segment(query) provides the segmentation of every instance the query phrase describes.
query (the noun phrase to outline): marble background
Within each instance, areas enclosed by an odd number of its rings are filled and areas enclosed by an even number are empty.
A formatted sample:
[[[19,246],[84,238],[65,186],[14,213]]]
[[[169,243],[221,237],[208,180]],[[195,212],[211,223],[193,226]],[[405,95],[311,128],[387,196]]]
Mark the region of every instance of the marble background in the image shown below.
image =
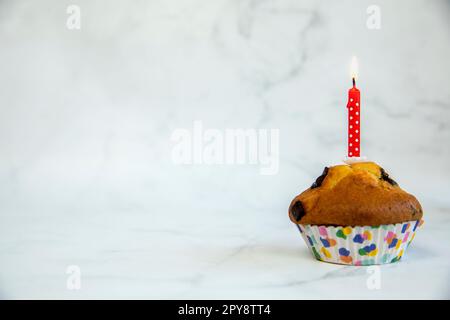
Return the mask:
[[[14,298],[256,298],[450,298],[450,123],[450,1],[271,1],[261,0],[45,1],[1,1],[0,11],[0,298]],[[381,290],[368,290],[366,269],[325,264],[312,259],[298,232],[286,216],[290,199],[312,183],[326,165],[340,162],[345,154],[346,93],[350,86],[348,66],[352,54],[359,58],[363,116],[362,147],[364,155],[382,164],[406,190],[416,195],[424,206],[426,223],[402,262],[381,267]],[[280,129],[280,167],[277,175],[263,176],[255,165],[175,166],[171,159],[171,133],[177,128],[192,128],[193,120],[201,120],[205,127],[223,130],[229,128]],[[81,9],[81,30],[66,29],[67,5],[76,3]],[[368,30],[366,8],[373,3],[381,7],[381,30]],[[81,290],[68,290],[66,268],[70,265],[81,267]]]

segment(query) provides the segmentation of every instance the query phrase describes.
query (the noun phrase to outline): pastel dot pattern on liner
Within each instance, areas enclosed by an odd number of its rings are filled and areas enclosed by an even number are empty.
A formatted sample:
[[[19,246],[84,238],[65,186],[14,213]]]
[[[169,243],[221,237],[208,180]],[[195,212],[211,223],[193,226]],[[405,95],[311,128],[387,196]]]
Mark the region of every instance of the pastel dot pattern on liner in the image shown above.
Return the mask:
[[[396,224],[376,226],[359,226],[353,227],[302,225],[296,225],[315,258],[321,261],[333,263],[362,266],[397,262],[401,259],[406,249],[412,241],[415,235],[416,229],[423,224],[423,220],[417,220]]]

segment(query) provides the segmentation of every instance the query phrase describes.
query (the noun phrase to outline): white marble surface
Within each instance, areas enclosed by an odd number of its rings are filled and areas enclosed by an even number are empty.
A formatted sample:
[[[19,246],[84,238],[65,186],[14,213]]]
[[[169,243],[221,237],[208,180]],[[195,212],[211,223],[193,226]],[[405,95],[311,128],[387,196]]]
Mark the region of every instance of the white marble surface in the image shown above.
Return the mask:
[[[368,1],[130,1],[4,1],[0,2],[0,298],[275,298],[450,298],[450,166],[450,74],[450,5],[448,1],[376,1],[382,11],[381,30],[368,30],[366,24]],[[426,222],[401,263],[381,267],[381,290],[367,289],[367,269],[326,264],[313,261],[295,227],[288,220],[286,209],[292,197],[310,185],[325,165],[340,162],[345,152],[345,109],[349,60],[353,54],[359,57],[363,118],[363,153],[383,165],[405,189],[416,195],[424,205]],[[222,130],[228,128],[280,128],[280,169],[277,175],[261,176],[256,166],[177,166],[172,163],[170,135],[176,127],[191,128],[194,120],[201,120],[205,126]],[[66,30],[66,6],[78,3],[82,12],[82,28],[78,31]],[[74,291],[66,289],[66,267],[78,264],[82,273],[82,288]]]

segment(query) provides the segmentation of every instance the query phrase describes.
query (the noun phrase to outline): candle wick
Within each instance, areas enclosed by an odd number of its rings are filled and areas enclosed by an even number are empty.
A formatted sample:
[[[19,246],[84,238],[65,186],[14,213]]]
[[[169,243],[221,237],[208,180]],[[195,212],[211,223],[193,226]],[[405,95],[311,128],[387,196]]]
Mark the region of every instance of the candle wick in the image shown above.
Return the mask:
[[[355,87],[356,83],[354,76],[352,79],[353,87]]]

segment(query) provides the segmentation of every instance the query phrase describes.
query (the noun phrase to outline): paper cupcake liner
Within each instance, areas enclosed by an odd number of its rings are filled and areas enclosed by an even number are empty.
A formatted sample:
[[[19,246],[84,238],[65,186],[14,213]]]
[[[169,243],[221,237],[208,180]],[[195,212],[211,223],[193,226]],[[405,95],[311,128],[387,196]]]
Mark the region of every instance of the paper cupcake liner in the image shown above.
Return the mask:
[[[300,232],[307,245],[315,258],[321,261],[332,263],[350,265],[371,265],[391,263],[399,261],[412,241],[419,226],[423,225],[423,220],[414,220],[402,223],[376,226],[354,226],[356,227],[305,225],[297,225]]]

